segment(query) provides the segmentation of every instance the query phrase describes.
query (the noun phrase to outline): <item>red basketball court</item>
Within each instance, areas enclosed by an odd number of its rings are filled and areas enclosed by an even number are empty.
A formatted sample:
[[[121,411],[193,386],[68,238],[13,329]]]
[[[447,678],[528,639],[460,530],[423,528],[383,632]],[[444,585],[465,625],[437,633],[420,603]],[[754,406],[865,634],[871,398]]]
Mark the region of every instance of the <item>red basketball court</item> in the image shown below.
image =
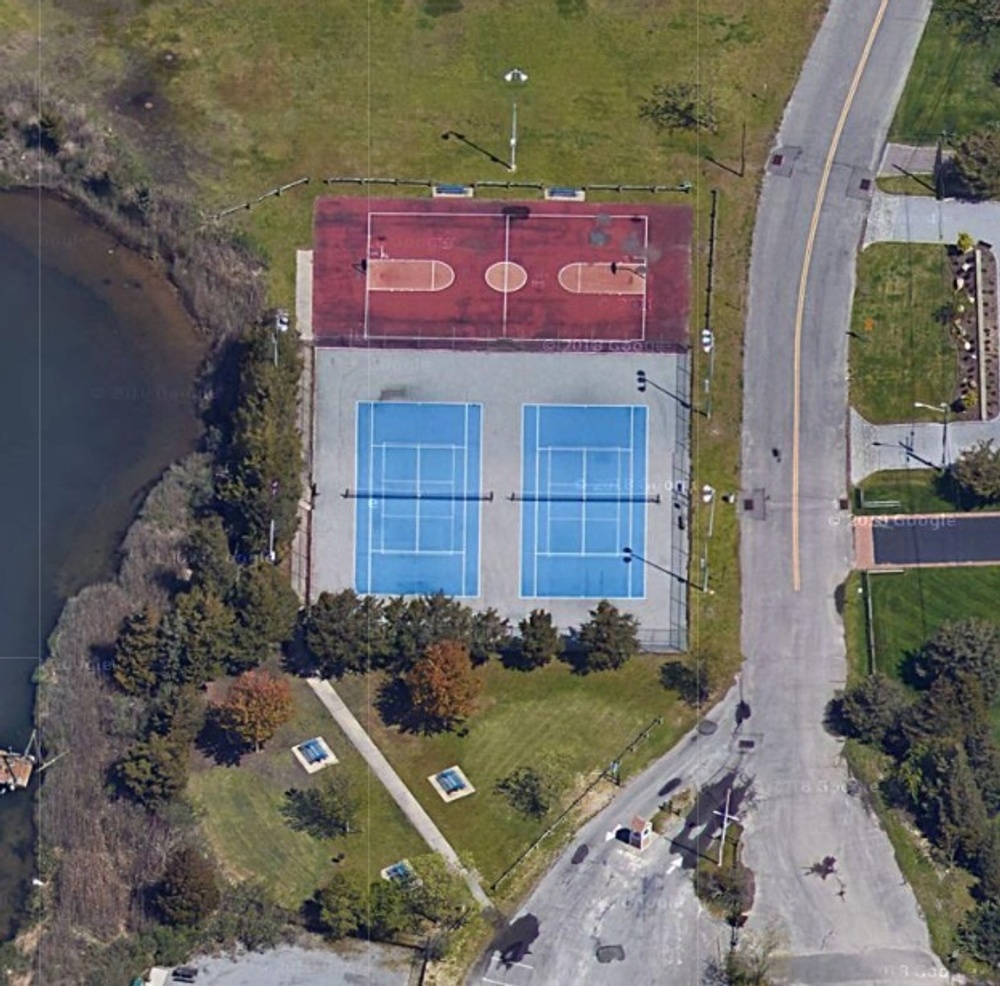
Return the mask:
[[[693,213],[689,206],[619,206],[549,201],[522,203],[462,199],[386,200],[345,198],[316,200],[313,281],[313,331],[318,345],[336,346],[613,351],[677,351],[686,348],[690,299],[690,246]]]

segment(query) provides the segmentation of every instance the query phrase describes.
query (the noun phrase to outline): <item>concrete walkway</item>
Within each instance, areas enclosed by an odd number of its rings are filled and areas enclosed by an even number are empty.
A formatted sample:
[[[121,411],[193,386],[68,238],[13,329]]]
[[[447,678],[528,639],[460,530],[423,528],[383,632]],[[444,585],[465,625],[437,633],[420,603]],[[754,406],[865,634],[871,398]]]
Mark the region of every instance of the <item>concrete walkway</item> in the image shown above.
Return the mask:
[[[475,875],[463,867],[456,852],[437,827],[327,680],[310,677],[309,685],[356,749],[364,758],[372,770],[430,848],[441,855],[449,866],[463,877],[475,899],[484,908],[493,906]]]
[[[866,420],[852,408],[850,412],[850,468],[852,485],[856,485],[868,475],[885,470],[940,468],[954,463],[963,452],[984,440],[992,439],[1000,445],[1000,418],[985,422],[967,421],[949,422],[945,430],[943,422],[909,423],[874,425]]]
[[[971,202],[948,199],[939,201],[929,196],[897,196],[876,192],[873,197],[863,240],[864,246],[877,242],[913,242],[954,244],[960,232],[966,232],[976,239],[1000,246],[1000,202]]]
[[[879,176],[898,176],[902,174],[900,167],[913,174],[928,175],[933,174],[937,153],[936,146],[917,146],[888,142],[885,147],[878,170]],[[945,150],[942,157],[947,160],[953,156],[953,152]]]

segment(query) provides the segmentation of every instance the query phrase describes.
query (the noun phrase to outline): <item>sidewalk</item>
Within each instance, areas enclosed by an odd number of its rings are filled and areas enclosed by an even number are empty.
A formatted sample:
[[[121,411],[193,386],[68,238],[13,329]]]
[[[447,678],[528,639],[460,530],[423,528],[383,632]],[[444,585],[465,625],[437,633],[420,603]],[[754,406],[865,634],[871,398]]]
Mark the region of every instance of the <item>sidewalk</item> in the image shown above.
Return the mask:
[[[954,463],[963,452],[981,441],[991,438],[1000,443],[1000,418],[989,421],[953,421],[948,423],[946,431],[943,422],[909,423],[874,425],[850,408],[850,476],[852,485],[856,485],[870,474],[885,470],[941,468]]]
[[[327,680],[310,677],[308,684],[354,746],[361,754],[377,777],[430,848],[441,855],[449,866],[463,877],[473,896],[483,908],[493,906],[475,875],[463,867],[455,851],[395,771]]]

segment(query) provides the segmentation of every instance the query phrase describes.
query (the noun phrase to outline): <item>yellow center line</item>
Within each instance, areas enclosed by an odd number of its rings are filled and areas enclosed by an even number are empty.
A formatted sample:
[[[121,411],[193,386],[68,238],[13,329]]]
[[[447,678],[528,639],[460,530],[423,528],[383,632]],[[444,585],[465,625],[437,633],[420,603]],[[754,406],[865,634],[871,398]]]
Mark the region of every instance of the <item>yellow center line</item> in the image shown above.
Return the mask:
[[[880,6],[867,38],[848,91],[828,149],[810,222],[799,283],[794,324],[793,414],[792,479],[791,501],[792,507],[792,556],[793,590],[799,592],[801,584],[800,572],[799,517],[801,378],[801,353],[802,329],[807,286],[820,216],[832,168],[844,127],[880,26],[887,9],[889,0],[881,0]]]

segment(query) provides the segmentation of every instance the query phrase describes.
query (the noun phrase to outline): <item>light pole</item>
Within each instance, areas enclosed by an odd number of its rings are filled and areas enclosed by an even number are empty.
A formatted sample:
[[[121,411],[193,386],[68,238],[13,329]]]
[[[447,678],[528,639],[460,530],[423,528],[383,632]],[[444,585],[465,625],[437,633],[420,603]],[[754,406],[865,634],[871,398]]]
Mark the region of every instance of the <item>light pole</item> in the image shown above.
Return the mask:
[[[516,172],[517,130],[517,101],[515,96],[512,105],[512,115],[510,145],[510,161],[508,165],[509,171]],[[504,74],[504,81],[513,84],[522,84],[528,82],[528,74],[518,68],[513,68]]]
[[[639,561],[651,568],[667,575],[681,583],[709,595],[714,595],[714,590],[700,585],[681,575],[638,554],[630,546],[622,547],[622,561],[628,565],[634,561]]]
[[[660,385],[650,378],[644,370],[636,370],[636,384],[638,392],[642,393],[646,392],[647,387],[651,387],[676,401],[683,408],[705,416],[705,411],[699,408],[693,406],[691,402],[677,394]]]
[[[916,408],[921,408],[936,412],[943,415],[942,424],[942,460],[941,467],[942,471],[947,471],[949,464],[947,440],[950,406],[946,403],[942,403],[937,405],[933,405],[918,401],[914,401],[912,405]]]

